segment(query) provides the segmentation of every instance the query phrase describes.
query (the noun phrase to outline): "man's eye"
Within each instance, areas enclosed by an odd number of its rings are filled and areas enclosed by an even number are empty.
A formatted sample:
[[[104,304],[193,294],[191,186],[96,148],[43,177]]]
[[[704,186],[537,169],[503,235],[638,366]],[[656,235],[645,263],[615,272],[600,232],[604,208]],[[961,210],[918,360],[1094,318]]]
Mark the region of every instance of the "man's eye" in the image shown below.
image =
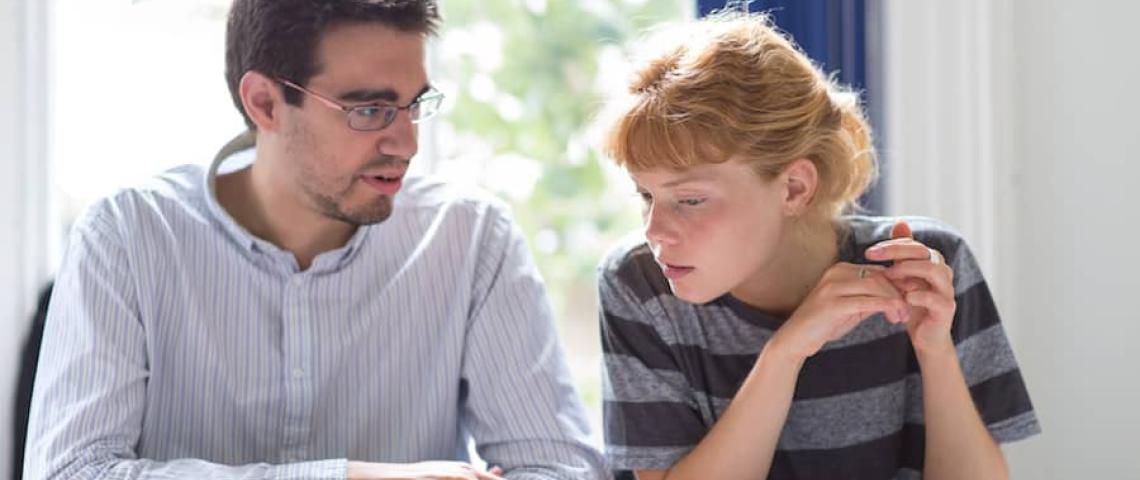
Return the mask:
[[[678,203],[685,206],[697,206],[705,202],[705,198],[690,198],[678,200]]]
[[[647,192],[637,192],[638,196],[639,196],[643,203],[648,204],[652,203],[652,195]]]
[[[378,117],[382,115],[384,110],[382,107],[376,106],[370,107],[359,107],[355,109],[358,115],[365,117]]]

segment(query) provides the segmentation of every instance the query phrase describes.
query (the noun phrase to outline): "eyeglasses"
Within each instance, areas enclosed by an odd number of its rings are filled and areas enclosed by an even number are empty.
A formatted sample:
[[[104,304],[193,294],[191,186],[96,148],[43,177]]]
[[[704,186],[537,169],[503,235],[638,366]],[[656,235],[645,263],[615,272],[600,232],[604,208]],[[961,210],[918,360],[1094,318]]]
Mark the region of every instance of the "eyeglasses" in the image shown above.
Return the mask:
[[[429,119],[438,112],[445,94],[431,88],[419,96],[406,106],[375,104],[352,106],[344,105],[330,98],[307,89],[284,79],[276,79],[281,83],[286,86],[297,90],[318,100],[327,106],[345,112],[347,116],[348,125],[351,129],[359,131],[377,131],[385,128],[393,122],[401,110],[407,111],[412,123],[417,123]]]

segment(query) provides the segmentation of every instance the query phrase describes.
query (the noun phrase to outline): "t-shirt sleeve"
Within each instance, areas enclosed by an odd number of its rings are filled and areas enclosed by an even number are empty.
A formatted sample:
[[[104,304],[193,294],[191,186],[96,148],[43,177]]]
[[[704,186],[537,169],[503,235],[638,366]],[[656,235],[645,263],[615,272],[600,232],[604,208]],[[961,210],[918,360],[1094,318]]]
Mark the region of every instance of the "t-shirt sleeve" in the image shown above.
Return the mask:
[[[669,468],[697,445],[708,430],[698,410],[692,389],[681,368],[675,350],[676,346],[670,344],[655,323],[665,319],[651,317],[644,305],[645,301],[653,301],[654,293],[632,265],[611,269],[601,268],[599,279],[600,320],[604,362],[603,383],[603,397],[606,455],[614,468],[620,470],[664,470]]]
[[[953,322],[952,333],[963,373],[976,407],[984,423],[996,441],[1000,443],[1012,442],[1040,433],[1041,429],[1015,356],[1002,325],[994,300],[973,254],[961,238],[946,232],[939,232],[932,238],[924,239],[916,234],[916,239],[939,250],[954,272],[955,299],[957,306]]]

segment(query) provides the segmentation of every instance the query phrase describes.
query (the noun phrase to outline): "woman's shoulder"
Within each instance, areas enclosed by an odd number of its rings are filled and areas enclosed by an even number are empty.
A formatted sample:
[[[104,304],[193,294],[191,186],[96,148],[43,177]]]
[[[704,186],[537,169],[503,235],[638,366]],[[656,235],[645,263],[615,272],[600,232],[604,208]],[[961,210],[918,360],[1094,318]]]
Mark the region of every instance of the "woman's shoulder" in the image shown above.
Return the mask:
[[[961,292],[984,281],[982,271],[974,255],[962,234],[946,223],[933,218],[917,216],[848,216],[843,218],[850,237],[845,245],[851,250],[845,253],[849,261],[860,263],[867,262],[863,254],[866,249],[879,242],[890,239],[891,229],[896,222],[905,221],[910,226],[915,240],[939,252],[945,261],[954,271],[955,292]]]
[[[599,283],[611,285],[620,285],[645,299],[651,298],[663,293],[670,292],[667,281],[655,259],[643,235],[637,231],[622,238],[604,255],[598,266]]]
[[[851,215],[842,217],[842,222],[851,238],[851,242],[859,252],[879,242],[890,239],[891,231],[894,224],[901,221],[906,222],[911,228],[914,239],[941,252],[947,259],[955,255],[966,246],[963,236],[954,228],[948,224],[935,218],[920,216],[875,216]]]

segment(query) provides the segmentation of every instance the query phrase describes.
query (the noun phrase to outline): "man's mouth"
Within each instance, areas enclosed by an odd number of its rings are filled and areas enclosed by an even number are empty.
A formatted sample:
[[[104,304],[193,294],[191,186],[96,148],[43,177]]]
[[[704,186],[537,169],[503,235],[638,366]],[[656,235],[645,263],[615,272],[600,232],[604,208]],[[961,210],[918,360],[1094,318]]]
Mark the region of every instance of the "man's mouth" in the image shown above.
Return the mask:
[[[361,177],[364,182],[380,193],[387,195],[393,195],[399,190],[402,185],[402,175],[395,176],[389,175],[366,175]]]

